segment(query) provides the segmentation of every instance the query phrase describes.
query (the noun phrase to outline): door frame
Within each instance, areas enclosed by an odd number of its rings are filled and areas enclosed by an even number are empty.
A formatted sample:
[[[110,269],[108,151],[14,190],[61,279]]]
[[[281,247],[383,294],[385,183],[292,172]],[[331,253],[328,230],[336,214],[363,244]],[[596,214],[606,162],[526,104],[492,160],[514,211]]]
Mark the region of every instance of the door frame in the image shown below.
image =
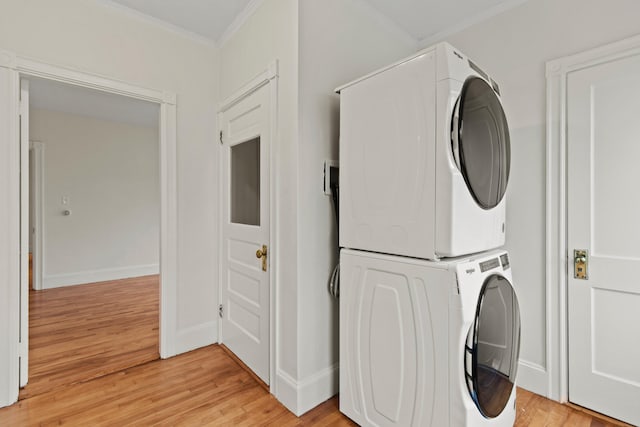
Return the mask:
[[[278,257],[276,208],[277,204],[276,180],[277,158],[274,154],[277,143],[277,132],[278,116],[277,112],[278,100],[278,60],[276,59],[269,64],[266,69],[219,104],[217,116],[217,132],[221,132],[222,115],[228,109],[256,91],[267,85],[269,86],[269,190],[269,210],[270,214],[269,225],[269,288],[270,296],[269,319],[269,386],[271,394],[277,395],[276,379],[276,360],[279,343],[277,332],[279,321],[279,316],[277,312],[277,287]],[[219,152],[219,198],[218,202],[219,208],[218,235],[222,236],[225,214],[224,216],[223,166],[224,156]],[[224,273],[222,256],[218,260],[219,272],[218,305],[222,300],[222,286]],[[218,331],[219,343],[222,344],[222,322],[218,321]],[[222,255],[224,242],[222,238],[219,240],[218,253]],[[222,141],[219,141],[218,149],[221,150]]]
[[[547,62],[546,67],[546,223],[546,270],[545,275],[546,289],[546,356],[547,396],[561,402],[568,402],[569,397],[568,334],[568,276],[570,266],[567,248],[567,104],[567,81],[569,73],[586,68],[634,55],[640,54],[640,35]]]
[[[33,283],[32,290],[43,290],[43,282],[44,248],[44,232],[43,209],[45,192],[44,179],[45,145],[40,141],[31,140],[30,143],[30,148],[33,158],[33,169],[30,181],[33,189],[33,222],[30,227],[35,228],[32,245],[33,263]]]
[[[8,343],[0,345],[0,349],[6,346],[6,354],[0,354],[0,360],[6,358],[9,362],[0,374],[0,381],[7,380],[8,389],[0,390],[0,406],[11,404],[18,399],[20,304],[19,287],[15,284],[20,283],[20,270],[19,255],[16,250],[20,245],[20,225],[21,215],[19,201],[20,194],[19,165],[19,106],[20,79],[34,77],[45,79],[155,103],[159,105],[160,173],[160,326],[159,334],[161,359],[176,355],[177,325],[177,217],[177,125],[176,94],[168,91],[149,89],[98,75],[19,56],[12,52],[0,50],[0,67],[8,70],[10,99],[0,106],[0,126],[7,126],[6,132],[0,134],[0,150],[8,152],[8,167],[0,173],[0,178],[8,184],[0,189],[8,199],[7,208],[0,211],[0,217],[7,216],[7,228],[0,228],[0,241],[7,241],[8,265],[5,283],[0,282],[0,293],[7,293],[7,332],[0,330],[0,339],[8,338]],[[6,261],[0,259],[0,266]],[[22,212],[28,217],[29,212]]]

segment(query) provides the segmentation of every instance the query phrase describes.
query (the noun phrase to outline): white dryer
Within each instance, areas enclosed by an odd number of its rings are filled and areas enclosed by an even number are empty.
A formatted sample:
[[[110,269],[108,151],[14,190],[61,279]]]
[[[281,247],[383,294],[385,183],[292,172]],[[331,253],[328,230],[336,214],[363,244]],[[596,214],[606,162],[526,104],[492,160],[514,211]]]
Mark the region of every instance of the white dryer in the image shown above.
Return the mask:
[[[499,251],[439,262],[343,249],[341,253],[340,336],[340,410],[361,426],[401,426],[440,427],[513,426],[515,419],[515,382],[520,346],[520,315],[516,295],[511,283],[511,272],[507,252]]]
[[[452,46],[442,42],[415,55],[339,88],[340,104],[340,247],[430,259],[465,255],[503,246],[505,238],[505,195],[510,170],[510,140],[506,118],[501,104],[498,85],[478,66]]]

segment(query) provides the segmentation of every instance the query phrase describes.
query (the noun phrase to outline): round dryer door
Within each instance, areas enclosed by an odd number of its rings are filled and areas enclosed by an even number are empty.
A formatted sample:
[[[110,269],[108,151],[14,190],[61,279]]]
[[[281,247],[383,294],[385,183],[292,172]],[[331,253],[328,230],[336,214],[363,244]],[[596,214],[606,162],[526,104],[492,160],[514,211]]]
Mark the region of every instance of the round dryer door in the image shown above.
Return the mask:
[[[500,100],[494,90],[484,79],[477,77],[470,77],[465,81],[455,107],[452,122],[452,145],[453,155],[458,168],[461,172],[468,188],[475,201],[484,209],[490,209],[499,204],[505,193],[508,181],[510,168],[510,140],[507,122]]]
[[[467,385],[473,399],[483,416],[490,418],[494,418],[501,414],[510,398],[515,382],[520,344],[520,314],[516,295],[509,281],[504,276],[493,274],[485,280],[478,300],[474,323],[469,331],[466,344],[465,370]]]

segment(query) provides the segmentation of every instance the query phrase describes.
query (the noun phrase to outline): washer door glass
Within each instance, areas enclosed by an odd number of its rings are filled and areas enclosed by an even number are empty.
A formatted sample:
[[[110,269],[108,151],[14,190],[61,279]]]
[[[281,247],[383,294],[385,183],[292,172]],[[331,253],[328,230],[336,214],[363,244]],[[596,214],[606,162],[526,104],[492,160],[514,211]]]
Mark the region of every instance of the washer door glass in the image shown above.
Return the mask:
[[[455,107],[452,123],[452,148],[455,161],[463,176],[469,190],[476,202],[484,209],[490,209],[499,204],[505,193],[508,181],[510,168],[510,140],[507,122],[500,100],[490,85],[484,80],[478,77],[470,77],[465,81]]]
[[[474,322],[468,333],[466,348],[465,366],[467,385],[473,399],[483,416],[493,418],[501,414],[510,398],[515,382],[520,344],[520,314],[516,295],[509,281],[501,275],[491,275],[485,281],[479,297]]]

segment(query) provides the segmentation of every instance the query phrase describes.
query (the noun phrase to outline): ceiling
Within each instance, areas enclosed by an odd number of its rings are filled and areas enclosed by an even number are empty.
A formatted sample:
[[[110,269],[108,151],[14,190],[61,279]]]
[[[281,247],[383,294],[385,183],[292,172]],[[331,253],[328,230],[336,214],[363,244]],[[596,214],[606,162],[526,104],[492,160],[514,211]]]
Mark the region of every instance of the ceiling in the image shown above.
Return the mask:
[[[453,29],[459,30],[473,23],[497,14],[509,8],[524,2],[525,0],[386,0],[364,0],[369,4],[393,21],[416,40],[421,41],[431,38],[439,34],[448,33]]]
[[[248,6],[251,0],[108,0],[169,24],[213,41],[218,41],[237,16]]]
[[[508,8],[522,3],[527,0],[358,0],[365,2],[392,21],[419,42],[447,32],[452,29],[459,30],[472,23],[499,13]],[[190,33],[214,42],[219,42],[227,30],[244,11],[253,7],[261,0],[102,0],[103,2],[124,7]]]
[[[29,103],[32,108],[51,110],[105,120],[132,124],[150,127],[158,126],[159,120],[159,105],[153,103],[91,89],[70,85],[49,80],[29,77]]]

